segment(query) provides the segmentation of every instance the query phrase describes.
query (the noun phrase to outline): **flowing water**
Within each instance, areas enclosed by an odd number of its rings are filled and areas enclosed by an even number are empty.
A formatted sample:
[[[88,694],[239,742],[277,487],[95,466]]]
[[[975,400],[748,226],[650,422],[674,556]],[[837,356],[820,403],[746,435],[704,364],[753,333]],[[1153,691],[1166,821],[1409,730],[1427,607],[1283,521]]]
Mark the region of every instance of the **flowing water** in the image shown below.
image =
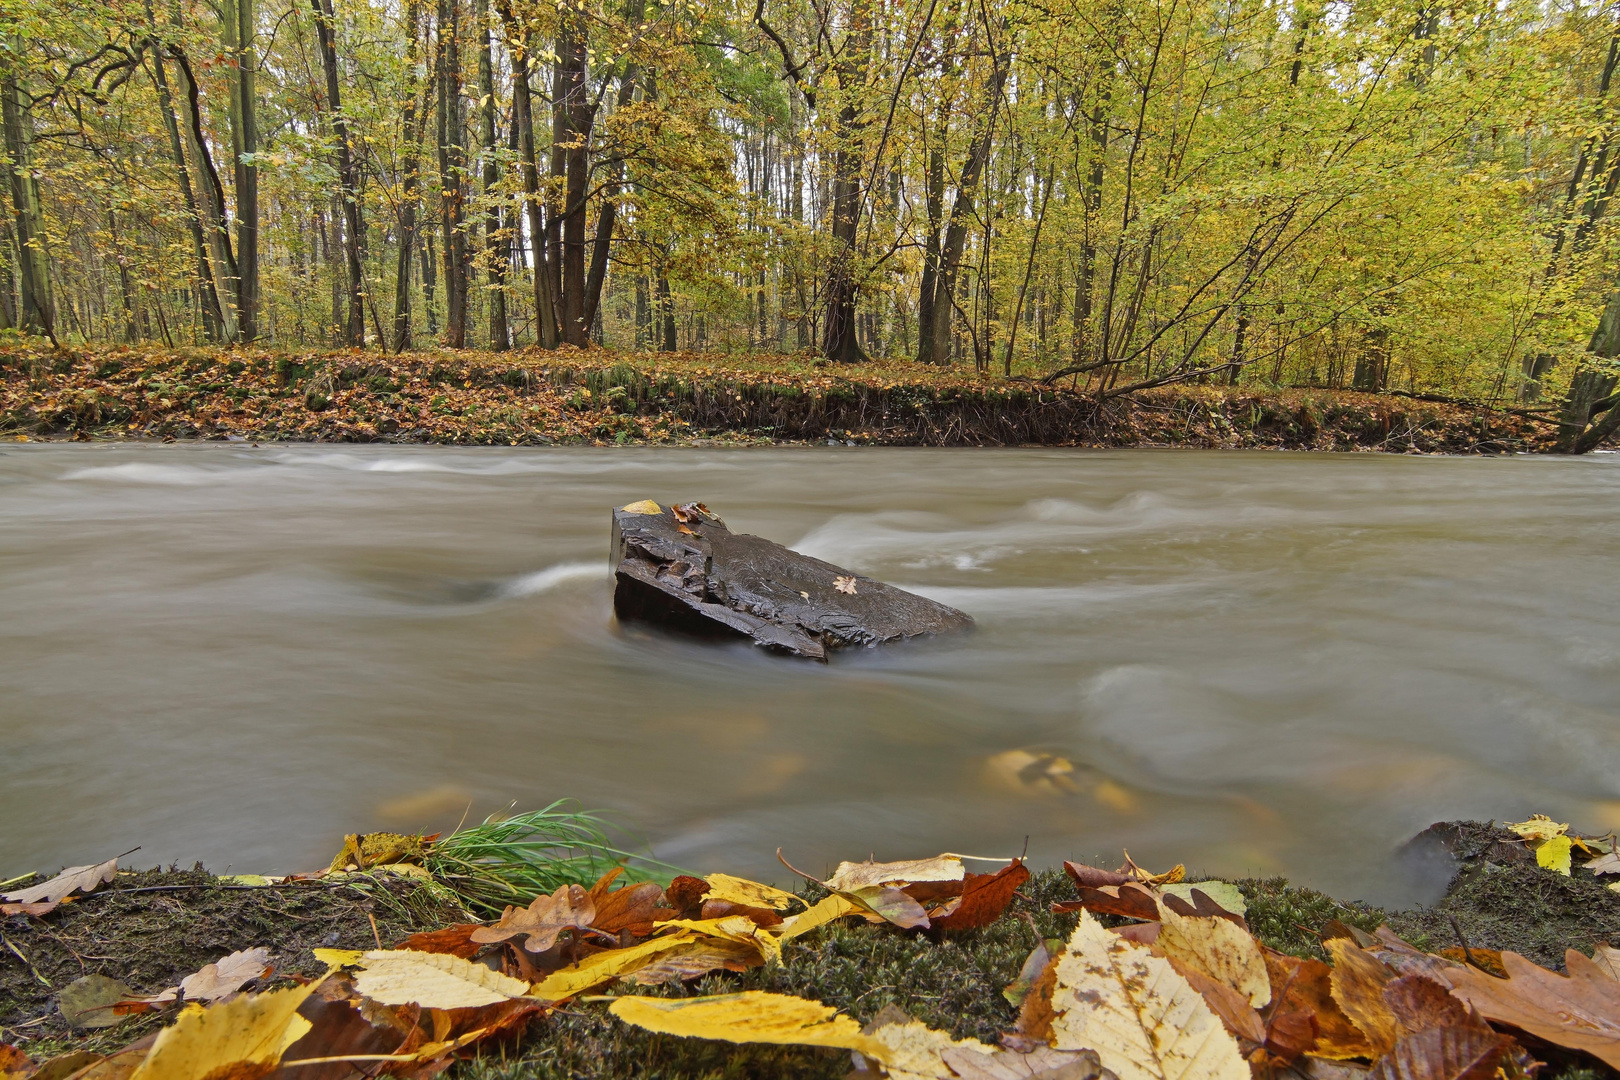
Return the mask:
[[[637,829],[671,863],[786,879],[773,853],[814,871],[843,858],[969,854],[1089,857],[1234,874],[1279,873],[1341,894],[1391,901],[1412,896],[1389,855],[1404,838],[1441,817],[1516,819],[1537,810],[1596,829],[1620,824],[1620,459],[1458,459],[1216,452],[830,449],[500,449],[49,445],[0,449],[0,876],[98,860],[141,844],[134,864],[200,860],[218,871],[283,872],[324,866],[346,830],[451,828],[462,818],[574,796]],[[827,667],[615,624],[607,562],[609,507],[642,498],[703,500],[731,524],[965,609],[979,621],[971,635],[835,657]]]

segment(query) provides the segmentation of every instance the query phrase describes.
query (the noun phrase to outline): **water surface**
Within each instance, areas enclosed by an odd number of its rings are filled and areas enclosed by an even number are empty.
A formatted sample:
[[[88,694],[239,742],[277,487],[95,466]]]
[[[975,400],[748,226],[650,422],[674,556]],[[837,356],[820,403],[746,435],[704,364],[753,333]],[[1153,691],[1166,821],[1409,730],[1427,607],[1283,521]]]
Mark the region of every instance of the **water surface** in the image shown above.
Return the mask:
[[[217,870],[283,872],[323,866],[348,830],[433,828],[570,794],[637,827],[662,857],[685,866],[784,878],[773,852],[816,871],[843,857],[903,858],[952,851],[1037,859],[1131,856],[1153,869],[1178,861],[1221,874],[1278,873],[1345,895],[1400,899],[1389,850],[1439,817],[1517,818],[1539,810],[1595,829],[1620,825],[1620,459],[1457,459],[1215,452],[829,449],[705,450],[49,445],[0,450],[0,876],[104,858],[141,844],[135,863],[201,860]],[[979,621],[973,635],[838,657],[827,667],[615,625],[607,571],[608,507],[643,498],[704,501],[731,524],[963,608]]]

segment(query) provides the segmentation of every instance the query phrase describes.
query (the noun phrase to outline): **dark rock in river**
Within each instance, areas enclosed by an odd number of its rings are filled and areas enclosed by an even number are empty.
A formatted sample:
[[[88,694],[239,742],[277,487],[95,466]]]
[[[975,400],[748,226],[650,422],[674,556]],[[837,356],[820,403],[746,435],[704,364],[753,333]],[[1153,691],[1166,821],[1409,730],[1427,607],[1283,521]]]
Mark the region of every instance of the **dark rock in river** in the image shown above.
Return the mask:
[[[647,621],[707,636],[745,635],[769,650],[826,661],[828,651],[970,628],[974,620],[962,612],[748,534],[734,534],[700,503],[666,508],[646,500],[613,512],[612,556],[615,568],[615,611],[621,619]]]

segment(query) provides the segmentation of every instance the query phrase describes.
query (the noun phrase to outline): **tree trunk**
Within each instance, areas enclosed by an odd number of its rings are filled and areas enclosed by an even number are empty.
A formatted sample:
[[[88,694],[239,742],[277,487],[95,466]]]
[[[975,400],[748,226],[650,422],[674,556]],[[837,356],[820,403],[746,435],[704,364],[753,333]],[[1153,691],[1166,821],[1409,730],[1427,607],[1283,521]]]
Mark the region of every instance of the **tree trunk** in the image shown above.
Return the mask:
[[[599,205],[596,232],[588,276],[585,283],[584,318],[587,327],[597,325],[600,314],[600,302],[608,268],[617,209],[617,201],[624,177],[624,157],[616,153],[609,163],[609,178],[604,186],[602,199]],[[635,87],[640,80],[640,67],[632,62],[627,62],[625,71],[621,74],[616,109],[623,110],[632,102]],[[635,0],[627,6],[626,17],[638,25],[644,13],[644,0]]]
[[[224,189],[203,132],[199,86],[184,51],[172,47],[170,51],[179,73],[186,121],[183,129],[190,158],[196,163],[199,176],[198,200],[203,231],[213,268],[212,276],[221,316],[221,341],[235,341],[238,331],[236,296],[238,270],[226,222]],[[181,26],[181,16],[177,9],[171,12],[171,24]]]
[[[946,126],[943,122],[940,126],[941,144],[928,150],[926,189],[926,210],[928,223],[918,304],[919,337],[917,358],[919,363],[929,364],[944,362],[944,344],[933,337],[935,297],[937,286],[943,222],[945,175],[945,159],[943,141]]]
[[[438,0],[438,158],[441,195],[441,222],[446,308],[445,344],[458,350],[466,345],[467,313],[467,260],[464,187],[466,175],[461,94],[461,73],[459,43],[460,0]]]
[[[363,348],[365,340],[363,290],[364,284],[361,256],[362,218],[355,164],[352,155],[348,122],[342,110],[338,70],[332,0],[311,0],[314,11],[325,76],[327,104],[337,142],[338,165],[343,221],[343,247],[347,276],[347,316],[343,339],[345,344]]]
[[[833,239],[833,253],[827,277],[826,324],[822,353],[829,361],[854,363],[866,359],[857,336],[857,286],[854,278],[857,234],[864,201],[861,183],[865,157],[861,108],[865,95],[865,79],[871,55],[872,35],[869,0],[851,0],[849,28],[843,47],[847,59],[838,68],[840,107],[837,118],[833,164],[833,182],[830,231]]]
[[[14,213],[14,224],[20,270],[19,328],[26,332],[54,337],[53,314],[49,284],[49,267],[42,207],[32,154],[33,134],[32,101],[12,74],[3,80],[3,121]]]
[[[402,164],[402,191],[399,216],[399,244],[397,253],[393,329],[393,347],[396,354],[412,346],[411,331],[411,282],[413,257],[418,240],[417,235],[419,152],[427,110],[424,102],[418,103],[418,88],[414,85],[416,65],[419,57],[420,14],[418,0],[409,0],[406,13],[408,38],[407,65],[412,82],[406,102],[401,127],[404,145]]]
[[[554,86],[554,175],[560,171],[564,181],[561,215],[561,335],[563,342],[582,347],[589,344],[589,323],[586,310],[586,209],[589,175],[589,142],[593,118],[589,98],[586,24],[582,15],[565,13],[560,19],[556,47],[557,59]]]
[[[231,80],[230,117],[233,145],[233,180],[236,198],[236,270],[235,305],[237,313],[238,341],[249,342],[258,337],[259,281],[259,216],[257,167],[252,158],[257,152],[255,17],[255,0],[224,0],[222,12],[226,50],[236,58]]]
[[[665,352],[676,352],[678,347],[676,322],[670,286],[667,277],[661,271],[656,282],[658,306],[660,315],[661,335],[659,350]]]
[[[506,27],[513,68],[513,121],[518,127],[520,168],[532,251],[533,281],[536,316],[536,341],[542,348],[554,349],[558,343],[555,296],[546,246],[546,228],[539,188],[533,118],[532,92],[529,81],[528,36],[519,31],[508,5],[502,0],[496,1]]]
[[[506,256],[501,230],[501,222],[497,191],[500,172],[497,160],[497,140],[496,107],[488,0],[476,0],[475,10],[479,37],[479,55],[478,59],[480,106],[479,114],[480,136],[483,155],[482,185],[485,202],[484,223],[484,238],[486,269],[488,280],[490,347],[495,351],[505,351],[511,347],[505,300]]]

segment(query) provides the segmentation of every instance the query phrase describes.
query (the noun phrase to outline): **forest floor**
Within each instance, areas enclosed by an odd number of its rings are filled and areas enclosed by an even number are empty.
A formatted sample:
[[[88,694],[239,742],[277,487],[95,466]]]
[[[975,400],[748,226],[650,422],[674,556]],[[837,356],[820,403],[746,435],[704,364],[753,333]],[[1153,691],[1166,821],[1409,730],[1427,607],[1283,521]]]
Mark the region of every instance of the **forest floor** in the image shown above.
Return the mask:
[[[1184,385],[1154,389],[1106,400],[1078,388],[898,361],[841,366],[795,355],[619,354],[604,350],[419,352],[388,356],[356,350],[285,352],[241,349],[84,346],[56,350],[15,339],[0,343],[0,439],[330,441],[480,445],[769,444],[823,442],[869,445],[1267,448],[1414,453],[1504,453],[1548,450],[1557,434],[1551,410],[1519,410],[1401,395],[1326,390]]]
[[[444,891],[411,878],[381,872],[249,886],[198,869],[121,872],[107,888],[62,905],[46,916],[0,919],[0,1037],[41,1059],[81,1049],[106,1053],[162,1026],[171,1016],[146,1012],[91,1031],[70,1028],[55,1004],[62,988],[87,975],[108,975],[140,993],[154,993],[234,950],[266,946],[278,975],[318,977],[324,969],[310,949],[392,947],[404,937],[466,920]],[[1415,841],[1425,859],[1444,859],[1454,878],[1436,905],[1394,913],[1291,886],[1283,879],[1237,881],[1247,905],[1246,924],[1259,941],[1282,952],[1324,960],[1323,935],[1342,934],[1344,924],[1369,932],[1384,923],[1420,950],[1472,951],[1475,963],[1500,963],[1484,950],[1510,949],[1549,967],[1561,968],[1566,947],[1589,953],[1600,943],[1620,939],[1620,896],[1580,866],[1568,877],[1539,866],[1517,835],[1493,825],[1464,822],[1433,827]],[[1074,899],[1075,887],[1061,869],[1039,872],[1021,886],[1003,916],[984,928],[942,935],[846,921],[828,925],[795,945],[782,962],[649,989],[665,997],[761,990],[800,995],[838,1007],[864,1024],[891,1005],[932,1027],[993,1043],[1018,1020],[1018,1010],[1001,994],[1042,939],[1068,937],[1078,916],[1052,912],[1052,903]],[[615,1021],[599,1003],[583,1000],[531,1024],[521,1039],[458,1064],[456,1076],[477,1078],[742,1077],[841,1078],[849,1069],[847,1054],[801,1047],[749,1046],[656,1036]],[[800,891],[810,903],[828,895],[811,884]],[[1566,1064],[1550,1072],[1582,1076]]]

